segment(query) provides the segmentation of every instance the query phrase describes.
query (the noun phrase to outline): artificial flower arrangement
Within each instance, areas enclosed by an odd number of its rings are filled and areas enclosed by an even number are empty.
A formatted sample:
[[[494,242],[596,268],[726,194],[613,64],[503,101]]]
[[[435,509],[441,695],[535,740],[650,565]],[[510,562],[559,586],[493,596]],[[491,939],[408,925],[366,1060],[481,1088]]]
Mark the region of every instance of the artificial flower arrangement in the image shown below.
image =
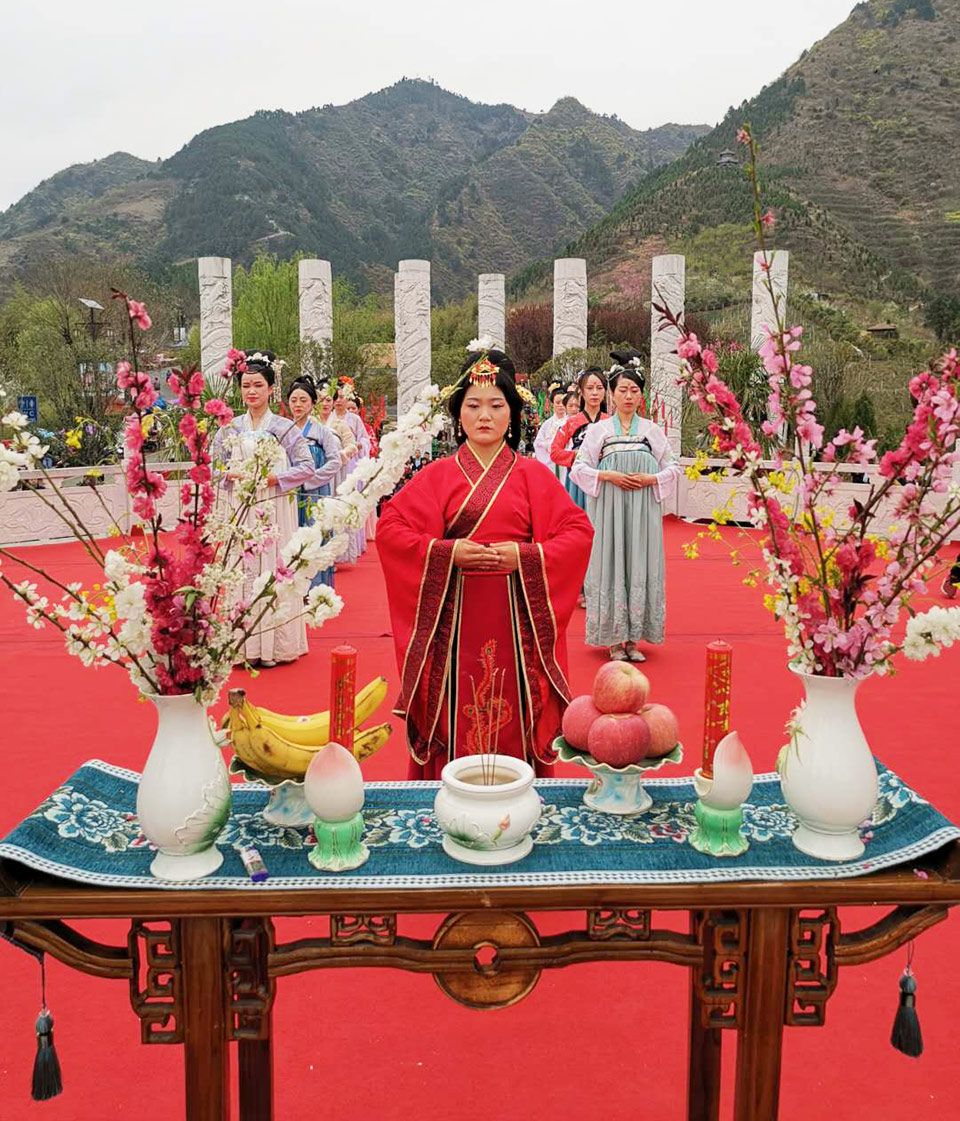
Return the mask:
[[[801,360],[802,326],[787,326],[769,274],[773,253],[768,242],[776,217],[763,207],[757,172],[758,146],[748,127],[742,128],[737,139],[749,149],[747,168],[754,196],[754,224],[775,316],[760,351],[768,385],[766,416],[758,431],[745,420],[741,403],[720,375],[716,351],[701,343],[666,305],[655,306],[679,332],[680,382],[706,418],[714,450],[749,482],[748,515],[753,525],[767,531],[760,544],[770,590],[764,603],[785,626],[791,666],[806,674],[857,678],[890,672],[893,658],[901,649],[908,658],[921,659],[960,639],[960,609],[933,608],[919,616],[910,609],[911,598],[925,591],[925,580],[939,551],[960,526],[960,491],[953,477],[960,417],[958,354],[953,349],[909,382],[915,412],[899,446],[883,455],[866,497],[837,512],[834,500],[842,480],[841,463],[867,465],[876,462],[875,440],[867,440],[859,427],[841,431],[826,444],[813,393],[813,370]],[[910,615],[902,637],[895,631],[904,611]],[[715,512],[715,526],[729,518],[729,509]],[[891,508],[896,524],[888,525]]]
[[[262,508],[266,479],[274,469],[271,441],[264,441],[238,468],[232,463],[233,502],[219,501],[223,477],[211,455],[216,430],[229,424],[234,413],[220,397],[208,397],[201,371],[175,372],[168,381],[182,411],[178,424],[191,464],[180,486],[180,514],[174,526],[165,523],[160,507],[169,481],[148,464],[144,444],[158,393],[139,365],[139,332],[150,328],[150,318],[143,304],[116,290],[128,310],[131,359],[117,363],[117,384],[129,406],[125,424],[125,476],[134,511],[142,523],[142,535],[123,535],[118,525],[111,532],[124,541],[106,550],[86,527],[69,497],[41,463],[46,450],[21,413],[9,412],[0,419],[0,491],[12,490],[20,482],[20,470],[39,470],[51,494],[37,490],[38,497],[54,510],[103,572],[103,582],[90,588],[63,581],[25,558],[0,546],[0,559],[14,562],[44,584],[28,578],[17,581],[0,569],[0,580],[26,607],[27,620],[38,629],[48,624],[63,632],[68,650],[86,665],[121,665],[142,692],[157,695],[193,694],[202,705],[213,703],[235,664],[243,661],[244,641],[270,612],[281,622],[303,613],[313,627],[340,613],[342,599],[328,586],[309,587],[313,575],[334,563],[347,548],[349,531],[362,525],[382,497],[393,491],[409,460],[427,452],[441,425],[439,391],[432,385],[382,440],[379,459],[362,461],[337,496],[317,500],[313,524],[298,529],[284,549],[279,567],[258,577],[250,593],[243,595],[243,559],[261,554],[274,531]],[[231,364],[239,372],[246,361],[242,352],[232,352]]]

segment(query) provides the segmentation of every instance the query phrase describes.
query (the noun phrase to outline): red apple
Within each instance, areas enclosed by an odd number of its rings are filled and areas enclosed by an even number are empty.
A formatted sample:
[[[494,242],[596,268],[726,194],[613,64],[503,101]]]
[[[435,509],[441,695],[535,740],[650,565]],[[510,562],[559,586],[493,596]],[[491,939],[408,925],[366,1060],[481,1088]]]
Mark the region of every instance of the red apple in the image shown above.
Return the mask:
[[[599,669],[594,680],[593,693],[594,704],[603,713],[637,713],[646,701],[649,694],[650,686],[646,675],[629,662],[623,661],[609,661]]]
[[[650,734],[650,743],[647,753],[649,757],[659,758],[670,753],[680,740],[678,720],[667,706],[655,703],[645,705],[639,712],[648,725]]]
[[[636,713],[614,713],[599,716],[591,726],[588,737],[588,751],[597,761],[615,767],[623,767],[639,762],[646,756],[650,741],[650,730],[644,718]]]
[[[562,732],[565,739],[570,746],[581,751],[586,751],[590,727],[601,714],[594,704],[592,698],[588,695],[583,695],[575,698],[568,706],[563,716],[562,723]]]

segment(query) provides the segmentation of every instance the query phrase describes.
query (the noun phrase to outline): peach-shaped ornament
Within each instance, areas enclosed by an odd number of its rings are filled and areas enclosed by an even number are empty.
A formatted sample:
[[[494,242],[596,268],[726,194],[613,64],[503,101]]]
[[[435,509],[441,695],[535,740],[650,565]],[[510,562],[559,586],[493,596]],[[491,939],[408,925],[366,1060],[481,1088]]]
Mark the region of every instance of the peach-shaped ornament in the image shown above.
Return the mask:
[[[750,758],[737,732],[732,730],[718,744],[714,755],[712,780],[700,780],[709,785],[709,789],[701,795],[701,800],[712,808],[720,810],[731,810],[743,804],[752,790],[754,774]]]
[[[743,820],[743,804],[753,787],[753,771],[751,762],[739,735],[734,731],[727,734],[717,746],[713,761],[713,778],[706,778],[698,768],[694,774],[694,787],[699,797],[695,807],[697,826],[690,835],[690,844],[699,851],[714,856],[739,856],[749,848],[748,841],[740,831]]]
[[[363,842],[364,822],[360,811],[364,803],[364,788],[360,766],[350,751],[337,743],[331,742],[317,753],[307,769],[304,781],[304,797],[316,817],[314,828],[317,843],[308,856],[310,863],[320,870],[339,872],[356,868],[369,858],[369,849]]]

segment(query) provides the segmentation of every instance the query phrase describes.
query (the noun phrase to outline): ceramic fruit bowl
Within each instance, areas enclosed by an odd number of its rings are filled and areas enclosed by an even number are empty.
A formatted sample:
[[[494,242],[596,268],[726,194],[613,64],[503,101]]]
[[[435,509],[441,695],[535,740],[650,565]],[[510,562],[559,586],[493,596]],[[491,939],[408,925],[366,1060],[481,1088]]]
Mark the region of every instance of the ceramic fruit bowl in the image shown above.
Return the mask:
[[[595,811],[620,815],[631,815],[645,812],[652,804],[652,798],[642,785],[642,780],[647,773],[657,770],[669,763],[679,763],[683,758],[682,746],[679,742],[670,753],[660,757],[644,759],[637,763],[619,768],[598,761],[589,754],[572,748],[562,736],[556,739],[553,745],[561,761],[581,765],[591,772],[592,778],[584,793],[583,803]]]

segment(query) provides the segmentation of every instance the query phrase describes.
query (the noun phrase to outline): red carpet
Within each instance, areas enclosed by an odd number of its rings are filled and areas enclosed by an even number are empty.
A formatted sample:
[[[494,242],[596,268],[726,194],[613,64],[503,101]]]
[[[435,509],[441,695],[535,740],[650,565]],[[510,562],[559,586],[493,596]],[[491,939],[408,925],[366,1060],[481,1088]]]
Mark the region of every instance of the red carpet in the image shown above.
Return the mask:
[[[389,971],[323,971],[280,981],[275,1015],[277,1115],[283,1121],[302,1121],[341,1110],[386,1121],[469,1119],[587,1121],[604,1116],[671,1120],[685,1117],[686,972],[668,965],[589,966],[544,973],[534,992],[519,1006],[493,1013],[468,1012],[445,997],[430,978]],[[781,1115],[784,1121],[950,1121],[960,1116],[960,1062],[954,1013],[960,1005],[957,916],[924,935],[917,944],[918,1006],[927,1051],[919,1061],[904,1058],[888,1046],[903,955],[843,971],[823,1029],[787,1029]],[[36,963],[11,947],[0,945],[3,1006],[0,1016],[0,1120],[99,1121],[112,1117],[172,1120],[183,1116],[179,1048],[142,1046],[125,984],[88,978],[50,961],[47,983],[66,1086],[63,1097],[38,1105],[28,1097],[39,989]],[[94,756],[139,770],[152,735],[154,716],[118,671],[90,672],[65,653],[59,635],[26,627],[21,609],[5,596],[0,604],[0,674],[6,718],[3,723],[4,791],[0,808],[0,834],[7,831],[80,763]],[[787,717],[801,690],[785,667],[784,638],[717,545],[695,562],[684,560],[679,545],[693,535],[688,525],[668,523],[668,642],[648,659],[654,698],[675,708],[688,746],[688,773],[701,735],[705,642],[720,636],[735,645],[733,721],[745,740],[757,771],[771,770]],[[957,654],[920,664],[902,662],[896,678],[868,682],[861,688],[860,715],[877,755],[955,820],[960,820],[956,729],[960,707]],[[271,670],[250,686],[251,695],[277,709],[303,712],[326,706],[329,648],[346,639],[361,649],[360,679],[382,672],[397,682],[380,570],[374,552],[337,577],[347,611],[311,639],[311,654],[294,666]],[[582,647],[583,612],[579,612],[569,635],[574,692],[586,690],[603,653]],[[78,548],[63,546],[30,550],[32,562],[54,563],[67,579],[93,579]],[[368,779],[405,777],[404,744],[398,734],[365,768]],[[100,923],[84,927],[104,940],[121,941],[125,933],[118,924]],[[304,934],[307,922],[283,921],[279,938]],[[541,930],[561,929],[565,916],[537,916]],[[407,933],[432,931],[434,920],[419,920]],[[734,1036],[727,1034],[726,1061],[733,1058]]]

